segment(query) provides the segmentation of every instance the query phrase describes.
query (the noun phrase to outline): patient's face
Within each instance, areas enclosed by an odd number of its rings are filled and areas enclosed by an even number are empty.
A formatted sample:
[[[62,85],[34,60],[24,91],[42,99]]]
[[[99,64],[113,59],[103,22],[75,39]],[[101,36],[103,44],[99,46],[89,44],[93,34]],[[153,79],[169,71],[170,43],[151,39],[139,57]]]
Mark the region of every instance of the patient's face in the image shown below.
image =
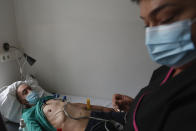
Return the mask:
[[[32,91],[31,87],[25,84],[23,84],[19,86],[17,92],[17,93],[22,104],[27,104],[28,102],[26,100],[26,96]]]

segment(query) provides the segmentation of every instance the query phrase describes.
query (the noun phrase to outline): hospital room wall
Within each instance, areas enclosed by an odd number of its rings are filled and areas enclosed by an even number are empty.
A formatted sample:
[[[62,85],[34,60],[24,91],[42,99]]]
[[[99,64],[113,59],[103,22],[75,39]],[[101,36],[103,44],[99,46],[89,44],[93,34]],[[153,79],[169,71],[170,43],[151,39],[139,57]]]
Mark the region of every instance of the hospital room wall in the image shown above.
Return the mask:
[[[0,45],[1,47],[3,42],[12,42],[12,44],[14,44],[13,42],[16,42],[16,27],[14,11],[14,7],[13,0],[0,0]],[[3,86],[8,85],[15,81],[19,79],[18,70],[17,66],[16,61],[12,61],[4,63],[0,62],[0,88]],[[0,55],[3,52],[2,47],[0,49]]]
[[[15,9],[17,28],[17,35],[18,41],[27,53],[37,59],[37,63],[31,68],[32,71],[37,77],[44,88],[52,92],[57,92],[67,94],[83,96],[92,96],[106,98],[111,98],[113,93],[120,93],[129,95],[134,97],[137,93],[139,89],[143,88],[148,82],[152,72],[159,65],[155,65],[150,59],[147,53],[144,43],[144,27],[143,23],[139,18],[139,10],[137,5],[127,0],[14,0],[15,4]]]

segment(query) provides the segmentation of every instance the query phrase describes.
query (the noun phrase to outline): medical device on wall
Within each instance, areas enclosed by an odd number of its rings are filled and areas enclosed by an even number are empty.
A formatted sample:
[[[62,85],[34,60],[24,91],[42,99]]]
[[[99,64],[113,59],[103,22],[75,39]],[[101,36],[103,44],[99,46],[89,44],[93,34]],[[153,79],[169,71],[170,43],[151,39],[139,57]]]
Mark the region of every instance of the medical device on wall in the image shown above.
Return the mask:
[[[3,48],[5,52],[4,54],[6,55],[2,55],[5,57],[1,59],[3,59],[3,60],[7,61],[7,59],[17,60],[18,66],[19,64],[19,69],[21,77],[21,80],[24,80],[25,78],[24,71],[24,67],[27,62],[30,66],[35,65],[33,64],[37,61],[35,59],[28,55],[20,49],[14,46],[12,46],[8,43],[3,43],[2,49]],[[13,49],[19,52],[20,53],[17,53],[11,56],[11,53],[9,53],[10,49]],[[6,54],[7,52],[7,56]]]

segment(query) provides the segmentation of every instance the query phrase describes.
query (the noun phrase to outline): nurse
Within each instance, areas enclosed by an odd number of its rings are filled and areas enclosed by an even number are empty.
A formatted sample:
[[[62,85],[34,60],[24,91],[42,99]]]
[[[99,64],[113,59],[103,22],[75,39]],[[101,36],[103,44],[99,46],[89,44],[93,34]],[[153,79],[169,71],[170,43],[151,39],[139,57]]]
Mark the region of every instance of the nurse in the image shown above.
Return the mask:
[[[192,131],[196,130],[196,48],[196,0],[131,0],[138,3],[140,8],[140,18],[144,21],[146,29],[145,30],[146,33],[145,44],[152,60],[163,66],[155,70],[149,83],[146,87],[142,89],[134,99],[128,96],[117,94],[113,95],[113,105],[116,111],[123,110],[127,112],[126,117],[125,130],[128,131]]]

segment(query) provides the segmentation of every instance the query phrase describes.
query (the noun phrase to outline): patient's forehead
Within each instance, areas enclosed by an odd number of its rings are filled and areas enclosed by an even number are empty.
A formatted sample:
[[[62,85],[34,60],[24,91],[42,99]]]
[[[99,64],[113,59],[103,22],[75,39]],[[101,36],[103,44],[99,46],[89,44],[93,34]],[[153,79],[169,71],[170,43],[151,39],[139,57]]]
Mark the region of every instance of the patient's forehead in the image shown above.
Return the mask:
[[[28,85],[26,84],[23,84],[19,85],[19,86],[17,90],[18,92],[22,92],[24,89],[28,88]]]
[[[32,90],[30,86],[26,84],[22,84],[18,87],[17,92],[17,94],[21,97],[22,97],[26,96],[29,92],[30,91]]]

